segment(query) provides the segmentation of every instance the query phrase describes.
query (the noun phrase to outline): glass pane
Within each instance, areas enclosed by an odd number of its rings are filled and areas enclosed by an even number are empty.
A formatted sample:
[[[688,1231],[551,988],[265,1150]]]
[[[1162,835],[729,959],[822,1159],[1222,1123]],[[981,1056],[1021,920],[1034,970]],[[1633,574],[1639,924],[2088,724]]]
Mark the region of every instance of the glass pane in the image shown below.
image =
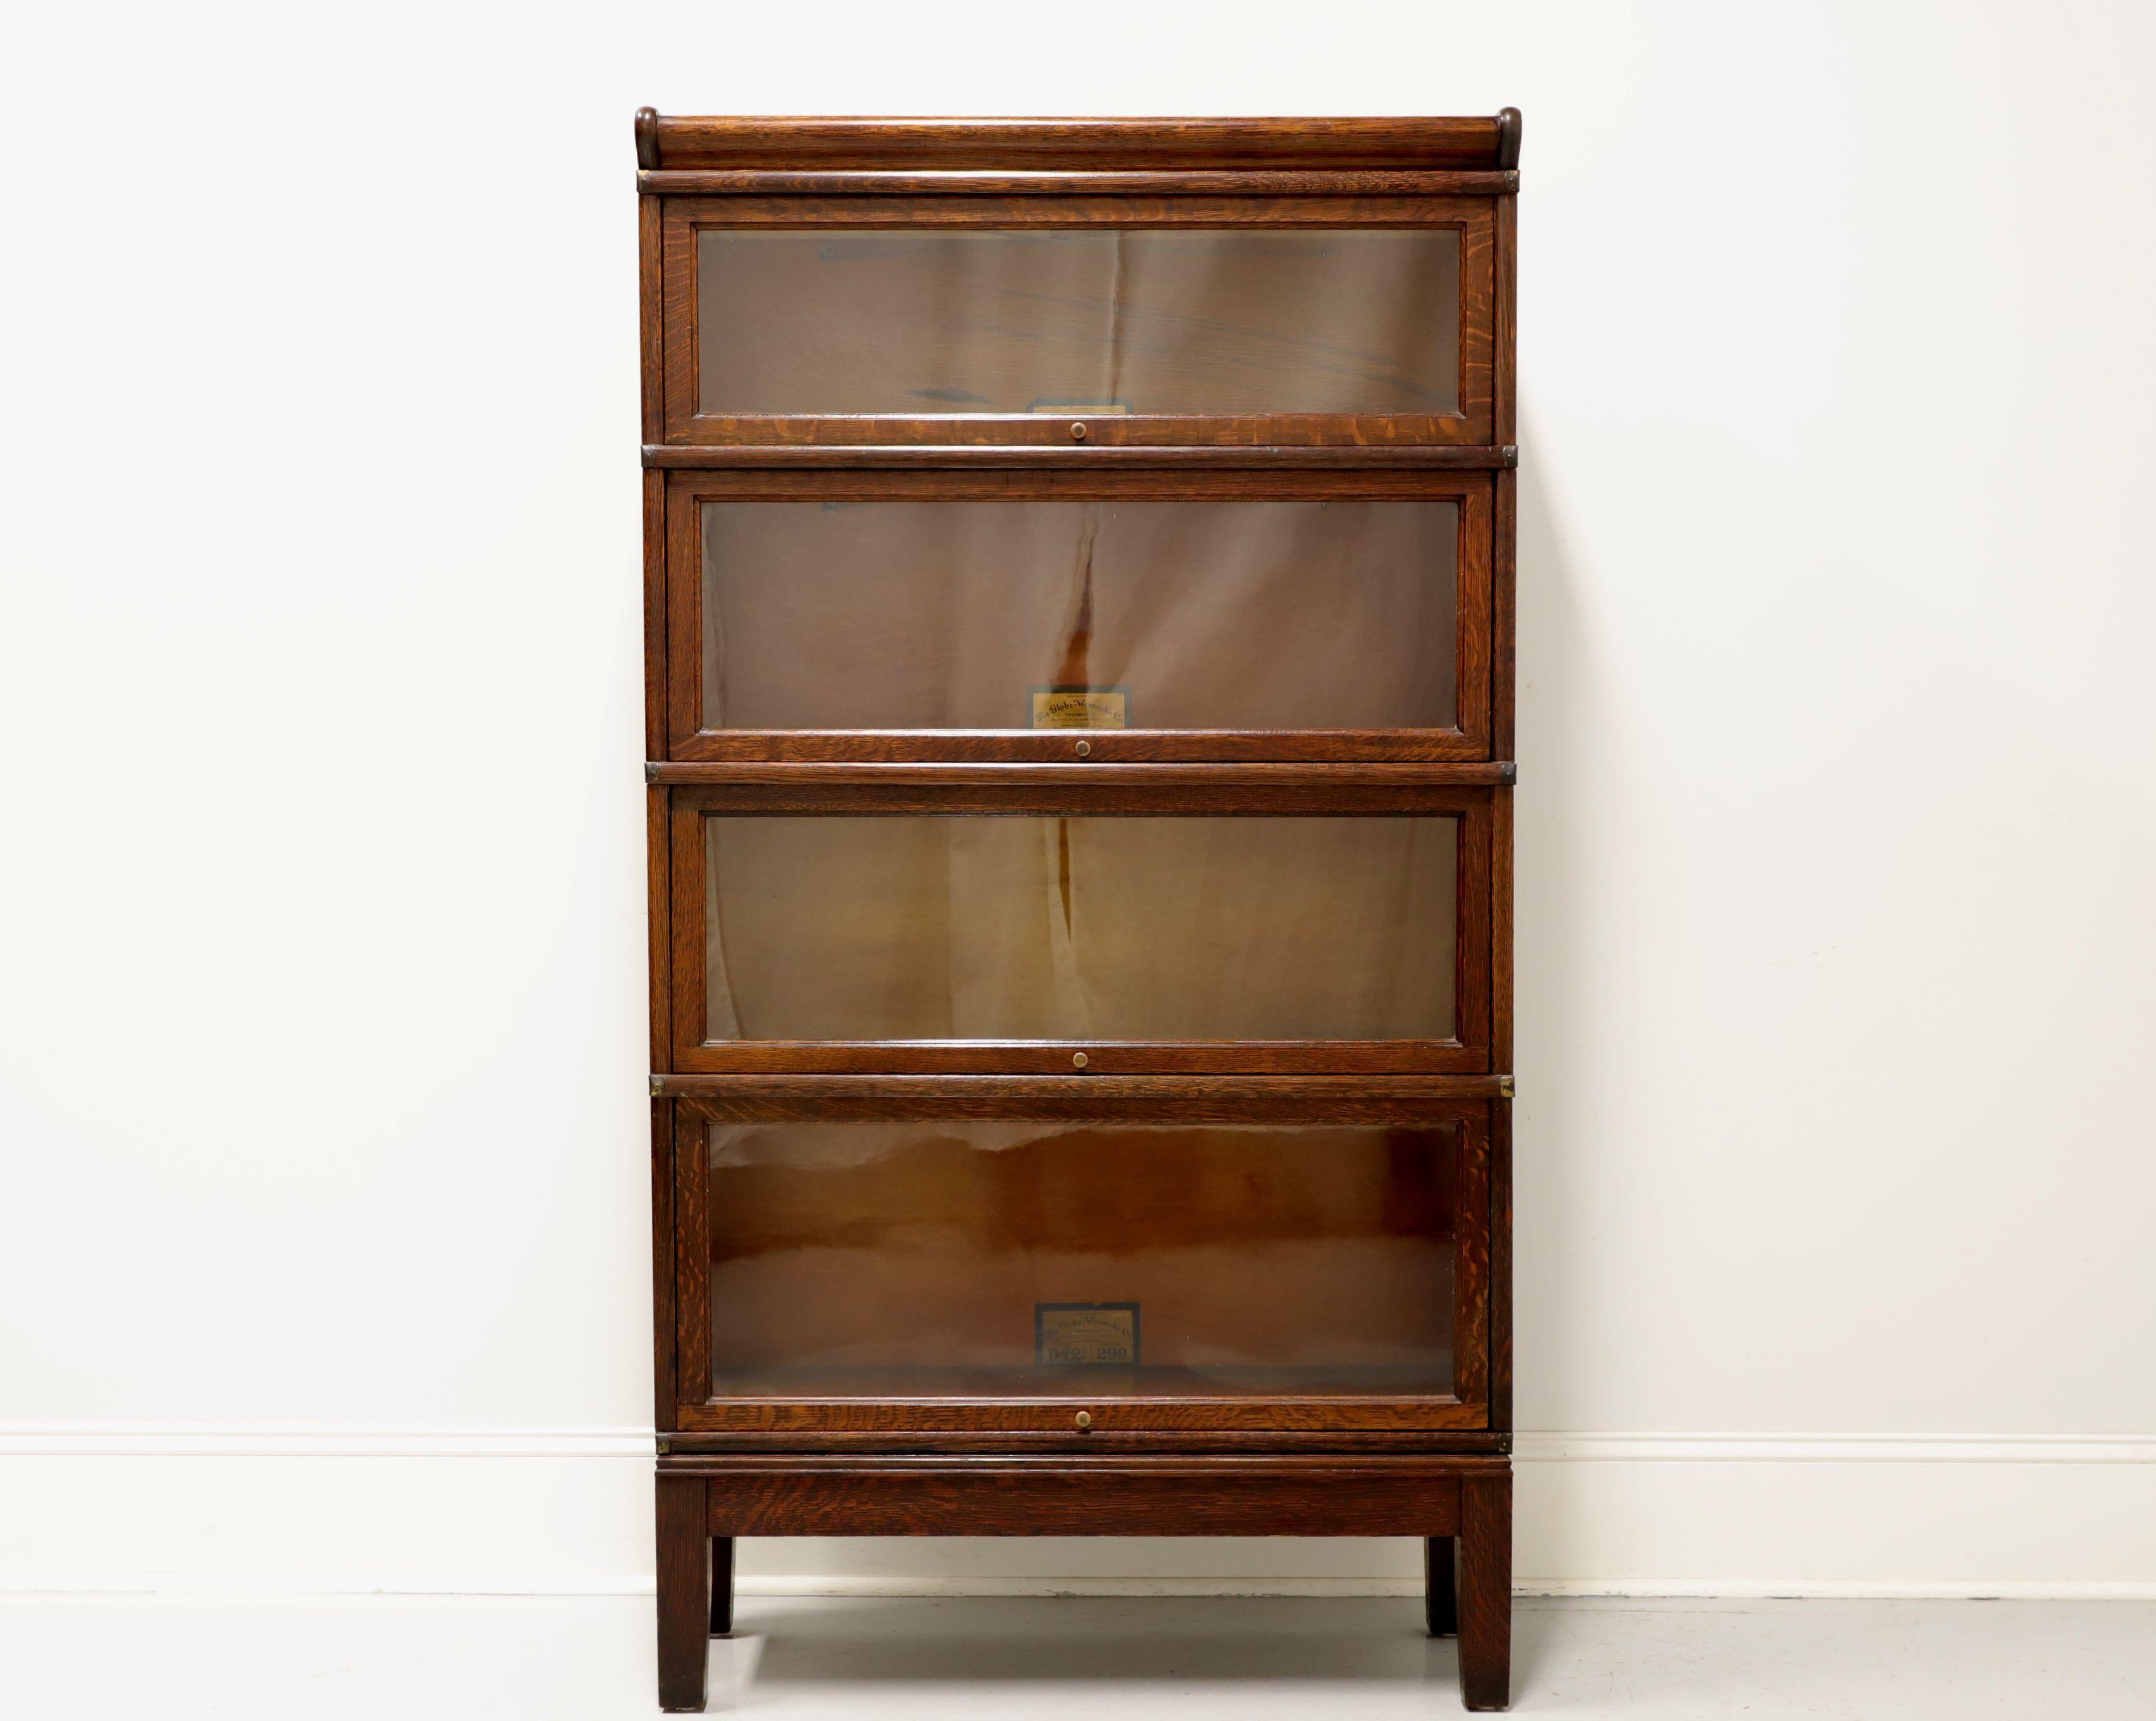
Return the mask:
[[[1459,411],[1459,239],[1453,229],[1188,229],[986,231],[703,230],[698,234],[700,412],[716,414],[1450,414]]]
[[[1448,727],[1455,726],[1456,503],[1348,501],[1092,502],[711,503],[703,506],[703,722],[706,727],[904,729]]]
[[[711,817],[707,819],[707,1031],[711,1039],[1447,1039],[1452,1035],[1456,826],[1453,818],[968,817]]]
[[[1218,1392],[1448,1393],[1452,1385],[1457,1144],[1455,1128],[1151,1127],[952,1121],[932,1123],[716,1126],[711,1130],[711,1323],[715,1385],[719,1395],[932,1393],[1019,1395]]]

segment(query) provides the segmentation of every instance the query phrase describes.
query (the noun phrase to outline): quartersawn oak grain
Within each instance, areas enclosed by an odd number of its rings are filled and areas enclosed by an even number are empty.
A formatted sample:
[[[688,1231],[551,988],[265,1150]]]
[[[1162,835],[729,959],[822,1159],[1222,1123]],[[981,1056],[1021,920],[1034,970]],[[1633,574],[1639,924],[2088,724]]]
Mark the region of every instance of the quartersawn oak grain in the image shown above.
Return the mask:
[[[707,1636],[730,1626],[732,1539],[742,1534],[1158,1533],[1416,1535],[1424,1541],[1430,1629],[1458,1629],[1463,1697],[1471,1708],[1502,1708],[1509,1697],[1512,959],[1518,111],[1453,120],[784,120],[665,117],[638,115],[652,1025],[652,1135],[660,1694],[669,1710],[701,1707]],[[1418,1398],[1209,1395],[1200,1385],[1094,1404],[1091,1427],[1073,1426],[1073,1395],[714,1399],[706,1151],[711,1123],[1003,1118],[1122,1123],[1455,1124],[1462,1131],[1454,1393]],[[1056,733],[703,731],[700,726],[699,501],[1412,498],[1460,499],[1459,727],[1444,731],[1101,732],[1081,763]],[[1426,1043],[704,1043],[702,818],[715,814],[1450,814],[1460,818],[1456,1040]],[[1055,415],[831,416],[802,401],[758,416],[697,411],[696,236],[699,228],[962,229],[1451,227],[1460,234],[1459,411],[1409,414],[1140,414]]]
[[[1174,169],[1219,172],[1232,169],[1505,169],[1517,166],[1517,111],[1485,118],[1181,118],[1134,119],[700,117],[660,116],[639,126],[640,164],[660,171],[759,168],[788,171],[977,169]]]

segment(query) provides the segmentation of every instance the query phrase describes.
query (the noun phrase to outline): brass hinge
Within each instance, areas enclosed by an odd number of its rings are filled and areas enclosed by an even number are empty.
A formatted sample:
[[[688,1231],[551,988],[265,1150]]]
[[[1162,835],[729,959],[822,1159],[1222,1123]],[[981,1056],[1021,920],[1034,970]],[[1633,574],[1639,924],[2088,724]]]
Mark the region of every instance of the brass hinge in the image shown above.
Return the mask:
[[[1501,1097],[1509,1099],[1513,1098],[1515,1092],[1515,1080],[1513,1076],[1507,1075],[1500,1077],[1499,1088]]]

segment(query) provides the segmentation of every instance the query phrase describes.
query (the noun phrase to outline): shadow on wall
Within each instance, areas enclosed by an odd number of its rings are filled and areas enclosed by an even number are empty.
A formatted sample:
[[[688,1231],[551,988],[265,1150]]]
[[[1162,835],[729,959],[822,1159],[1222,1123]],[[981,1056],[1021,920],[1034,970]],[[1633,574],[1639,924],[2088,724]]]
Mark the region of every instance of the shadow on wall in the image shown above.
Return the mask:
[[[1605,786],[1617,763],[1598,721],[1599,670],[1546,471],[1535,455],[1534,424],[1522,414],[1517,485],[1518,786],[1516,814],[1516,1066],[1520,1079],[1515,1123],[1515,1349],[1518,1368],[1514,1426],[1532,1431],[1570,1424],[1551,1384],[1588,1378],[1578,1322],[1563,1317],[1594,1292],[1581,1277],[1581,1251],[1573,1245],[1594,1222],[1588,1082],[1600,1055],[1589,992],[1578,983],[1581,954],[1595,942],[1594,875],[1588,825],[1598,783]]]

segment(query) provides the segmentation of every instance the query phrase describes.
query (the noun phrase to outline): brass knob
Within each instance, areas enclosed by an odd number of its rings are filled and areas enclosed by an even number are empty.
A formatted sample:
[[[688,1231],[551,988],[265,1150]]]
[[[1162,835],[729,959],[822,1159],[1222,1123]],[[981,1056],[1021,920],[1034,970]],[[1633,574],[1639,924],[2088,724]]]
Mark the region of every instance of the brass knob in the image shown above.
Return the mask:
[[[1081,1069],[1086,1067],[1089,1061],[1087,1055],[1081,1051],[1073,1053],[1072,1061],[1074,1066]]]
[[[1076,1413],[1075,1425],[1081,1431],[1090,1430],[1092,1421],[1091,1413],[1083,1410]]]
[[[1075,752],[1081,757],[1089,757],[1092,749],[1091,741],[1081,739],[1075,742]]]
[[[1074,422],[1070,426],[1070,433],[1074,440],[1083,441],[1088,434],[1087,427],[1082,422]]]

